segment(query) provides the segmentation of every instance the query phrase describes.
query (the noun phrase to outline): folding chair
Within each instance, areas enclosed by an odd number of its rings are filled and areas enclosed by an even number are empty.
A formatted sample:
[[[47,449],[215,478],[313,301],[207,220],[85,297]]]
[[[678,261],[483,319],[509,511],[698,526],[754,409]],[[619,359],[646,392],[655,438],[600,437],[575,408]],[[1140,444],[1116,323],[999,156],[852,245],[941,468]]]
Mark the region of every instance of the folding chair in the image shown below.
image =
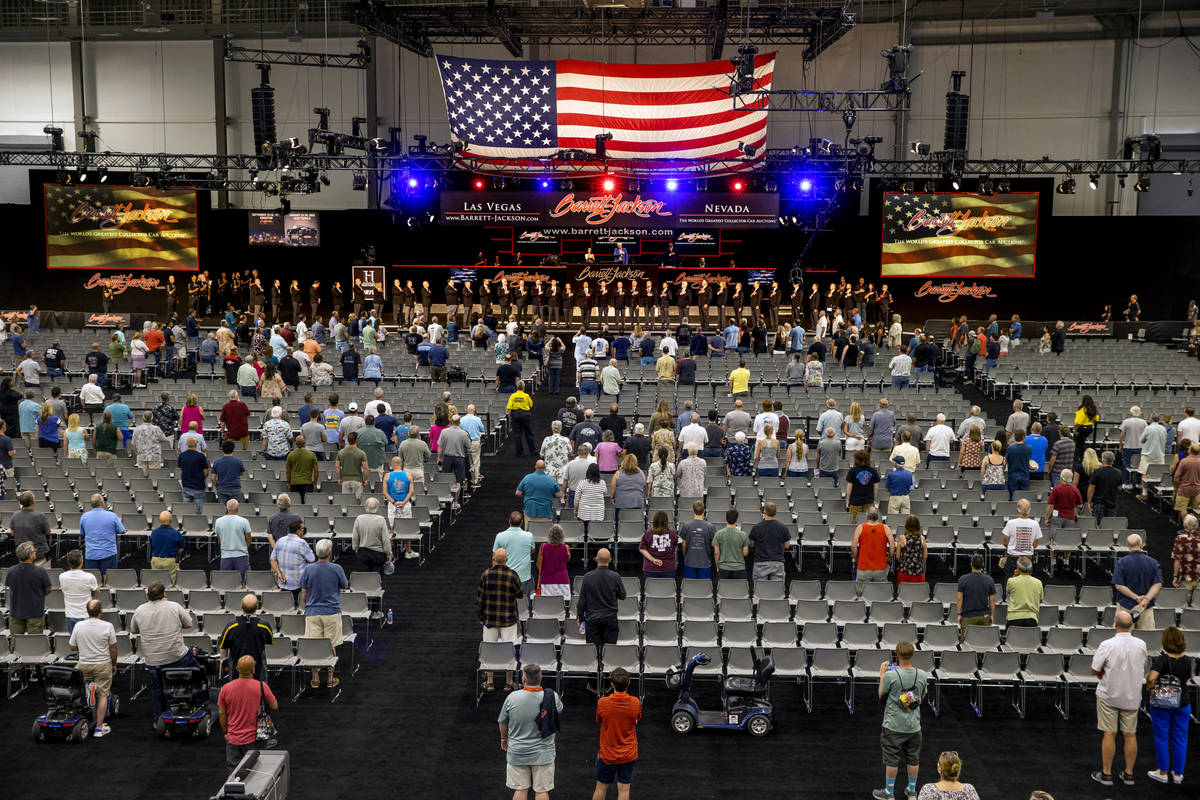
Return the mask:
[[[478,653],[478,665],[476,669],[476,696],[475,705],[477,709],[484,694],[482,678],[483,673],[503,672],[510,673],[515,672],[517,668],[517,661],[513,644],[508,642],[480,642]],[[308,666],[304,658],[304,654],[300,653],[300,666]],[[309,640],[323,642],[328,646],[327,639]],[[299,692],[294,699],[298,699],[303,690],[303,685]],[[300,644],[304,642],[306,638],[300,638]]]
[[[958,686],[968,686],[972,691],[971,705],[978,715],[978,706],[974,698],[977,685],[977,665],[975,652],[962,652],[954,650],[947,650],[942,653],[940,665],[931,674],[934,684],[934,698],[930,705],[936,716],[940,715],[941,701],[941,690],[943,685]]]
[[[1024,712],[1018,701],[1018,687],[1020,683],[1020,655],[1015,652],[987,652],[983,654],[982,664],[977,671],[977,699],[976,714],[981,718],[983,714],[983,697],[985,688],[1008,688],[1010,692],[1010,704],[1020,715]]]
[[[1025,668],[1017,673],[1019,683],[1017,708],[1019,716],[1024,719],[1026,711],[1026,693],[1030,685],[1040,688],[1053,688],[1056,693],[1063,682],[1063,659],[1061,655],[1050,653],[1032,653],[1027,657]]]
[[[809,669],[805,697],[806,710],[811,713],[813,709],[813,688],[815,683],[819,681],[839,684],[843,685],[843,702],[849,710],[853,711],[851,696],[852,686],[850,676],[849,651],[844,649],[818,649],[813,652],[812,664]]]

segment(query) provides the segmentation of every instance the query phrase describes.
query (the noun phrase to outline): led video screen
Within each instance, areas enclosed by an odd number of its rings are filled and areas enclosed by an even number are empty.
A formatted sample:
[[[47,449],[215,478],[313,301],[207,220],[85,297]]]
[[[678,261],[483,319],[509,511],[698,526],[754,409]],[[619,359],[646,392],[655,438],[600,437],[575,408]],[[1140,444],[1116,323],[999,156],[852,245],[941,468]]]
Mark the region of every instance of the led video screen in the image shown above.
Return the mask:
[[[91,269],[199,270],[198,250],[197,196],[194,190],[164,190],[118,186],[46,184],[44,188],[47,264],[48,269]]]

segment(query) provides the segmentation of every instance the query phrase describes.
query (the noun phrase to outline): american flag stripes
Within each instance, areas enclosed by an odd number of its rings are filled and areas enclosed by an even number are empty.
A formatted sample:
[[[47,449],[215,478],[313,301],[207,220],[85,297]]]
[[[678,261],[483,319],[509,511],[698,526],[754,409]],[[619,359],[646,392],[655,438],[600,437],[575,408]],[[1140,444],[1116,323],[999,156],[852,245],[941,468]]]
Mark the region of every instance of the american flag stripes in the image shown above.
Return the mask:
[[[1038,199],[1037,193],[1019,193],[991,196],[960,194],[889,193],[884,193],[884,205],[881,274],[886,277],[1034,277]]]
[[[437,56],[452,137],[465,143],[463,154],[499,171],[521,171],[531,160],[552,158],[557,151],[573,149],[595,151],[597,134],[612,134],[605,147],[609,170],[632,169],[633,161],[680,162],[699,159],[727,161],[724,171],[753,168],[765,150],[767,112],[763,101],[735,105],[728,92],[732,67],[728,61],[659,65],[613,64],[573,60],[545,61],[513,61]],[[775,54],[763,54],[755,59],[755,89],[771,88]],[[756,147],[756,158],[746,158],[738,149],[739,142]]]
[[[159,190],[128,187],[73,185],[45,185],[45,200],[47,244],[47,267],[51,269],[147,269],[198,270],[197,200],[195,190]]]

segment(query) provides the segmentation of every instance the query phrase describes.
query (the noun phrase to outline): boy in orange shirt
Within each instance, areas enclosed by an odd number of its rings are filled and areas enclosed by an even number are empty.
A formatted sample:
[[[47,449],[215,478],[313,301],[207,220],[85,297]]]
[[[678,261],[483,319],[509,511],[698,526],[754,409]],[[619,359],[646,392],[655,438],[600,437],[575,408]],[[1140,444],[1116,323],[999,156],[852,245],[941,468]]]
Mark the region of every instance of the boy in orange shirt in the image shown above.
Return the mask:
[[[641,701],[627,693],[631,677],[625,669],[618,667],[610,672],[610,682],[614,692],[597,700],[596,721],[601,724],[599,752],[595,767],[596,786],[593,795],[593,800],[604,800],[611,785],[615,779],[618,785],[618,800],[627,800],[630,796],[630,787],[638,755],[636,724],[641,718]]]

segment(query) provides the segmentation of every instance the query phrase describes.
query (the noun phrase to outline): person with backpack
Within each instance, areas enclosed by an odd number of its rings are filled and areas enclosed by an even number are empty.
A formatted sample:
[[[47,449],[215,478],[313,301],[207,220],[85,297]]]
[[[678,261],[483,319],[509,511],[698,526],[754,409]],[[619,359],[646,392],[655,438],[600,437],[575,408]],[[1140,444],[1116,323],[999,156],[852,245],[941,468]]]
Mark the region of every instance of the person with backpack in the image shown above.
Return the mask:
[[[975,364],[978,356],[984,349],[979,337],[973,332],[968,332],[967,355],[965,360],[966,378],[966,382],[972,382],[974,377]]]
[[[266,646],[273,643],[273,633],[271,627],[258,616],[258,601],[255,593],[247,593],[241,600],[242,614],[226,626],[219,640],[219,649],[222,659],[229,659],[232,674],[234,665],[239,664],[243,656],[251,656],[256,664],[256,674],[260,680],[267,680]]]
[[[1147,679],[1149,694],[1149,712],[1152,720],[1157,769],[1148,772],[1148,777],[1160,783],[1182,783],[1188,744],[1188,729],[1191,707],[1186,701],[1186,690],[1194,670],[1193,658],[1185,655],[1186,645],[1185,636],[1179,628],[1172,626],[1164,630],[1161,638],[1163,653],[1153,657]]]
[[[908,780],[905,795],[909,799],[917,796],[917,780],[922,739],[920,712],[926,693],[927,676],[924,671],[911,665],[915,650],[911,642],[901,641],[896,644],[894,662],[881,662],[879,670],[878,696],[884,704],[881,744],[885,771],[885,787],[873,790],[872,797],[876,800],[895,800],[895,785],[900,766],[906,766]]]
[[[552,690],[542,688],[542,669],[537,663],[526,663],[522,669],[524,684],[521,690],[513,691],[505,700],[498,718],[501,749],[506,753],[506,786],[514,792],[514,800],[526,800],[531,789],[535,800],[548,800],[550,791],[554,788],[556,748],[556,735],[559,729],[559,715],[563,710],[562,699]]]

